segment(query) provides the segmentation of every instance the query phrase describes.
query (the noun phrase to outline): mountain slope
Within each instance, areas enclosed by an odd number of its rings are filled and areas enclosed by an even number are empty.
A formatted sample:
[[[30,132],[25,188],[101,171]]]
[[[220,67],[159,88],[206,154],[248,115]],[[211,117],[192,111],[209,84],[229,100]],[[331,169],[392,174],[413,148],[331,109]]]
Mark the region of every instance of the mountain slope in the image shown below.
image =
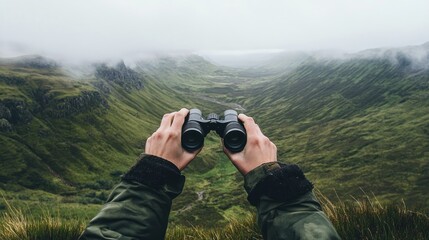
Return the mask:
[[[155,129],[164,113],[173,111],[185,106],[197,105],[186,99],[180,97],[172,91],[158,85],[157,81],[148,77],[144,79],[134,72],[135,79],[142,78],[132,83],[129,75],[113,75],[111,79],[102,77],[80,81],[72,79],[62,73],[60,68],[33,68],[14,64],[0,66],[0,115],[2,132],[0,136],[2,165],[6,167],[0,174],[1,183],[14,183],[25,187],[57,192],[62,191],[97,178],[110,178],[110,174],[118,171],[123,172],[143,150],[144,141]],[[115,68],[101,67],[105,72],[118,73],[128,70],[123,63]],[[120,79],[127,83],[122,83]]]
[[[403,199],[412,204],[428,204],[425,194],[429,180],[429,164],[427,160],[429,153],[429,68],[416,68],[402,62],[394,62],[386,58],[354,58],[345,60],[333,60],[327,61],[315,60],[305,63],[291,72],[275,79],[276,83],[270,86],[254,88],[242,104],[256,117],[260,124],[279,146],[280,156],[283,161],[300,163],[309,175],[316,182],[318,187],[333,195],[337,194],[328,189],[334,188],[341,197],[356,193],[360,188],[373,192],[382,199],[397,200]]]

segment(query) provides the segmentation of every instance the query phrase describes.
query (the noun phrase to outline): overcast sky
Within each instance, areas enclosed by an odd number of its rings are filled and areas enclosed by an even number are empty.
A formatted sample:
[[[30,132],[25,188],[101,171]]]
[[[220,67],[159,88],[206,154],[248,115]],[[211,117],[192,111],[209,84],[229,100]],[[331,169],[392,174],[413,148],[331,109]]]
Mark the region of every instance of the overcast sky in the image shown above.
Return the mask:
[[[218,51],[223,53],[230,51],[260,51],[282,49],[289,51],[300,50],[338,49],[350,52],[369,48],[417,45],[429,41],[429,0],[260,0],[85,0],[0,0],[0,58],[20,54],[41,54],[55,57],[100,59],[159,52]]]

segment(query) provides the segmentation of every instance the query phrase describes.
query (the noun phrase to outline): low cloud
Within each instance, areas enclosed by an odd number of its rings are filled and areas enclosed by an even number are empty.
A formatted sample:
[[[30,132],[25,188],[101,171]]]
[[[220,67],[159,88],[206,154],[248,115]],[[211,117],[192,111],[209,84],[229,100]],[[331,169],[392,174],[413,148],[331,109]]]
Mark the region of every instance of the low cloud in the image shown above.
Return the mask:
[[[5,57],[24,54],[39,54],[59,59],[91,60],[125,58],[137,58],[143,55],[153,55],[172,52],[231,51],[262,51],[268,49],[280,49],[288,51],[312,51],[320,49],[338,49],[346,51],[357,51],[369,48],[416,45],[429,41],[429,18],[427,17],[428,1],[412,0],[351,1],[330,0],[324,1],[238,0],[203,1],[197,0],[169,1],[150,0],[144,1],[129,0],[119,1],[110,0],[70,1],[42,0],[38,1],[24,0],[0,0],[0,56]]]

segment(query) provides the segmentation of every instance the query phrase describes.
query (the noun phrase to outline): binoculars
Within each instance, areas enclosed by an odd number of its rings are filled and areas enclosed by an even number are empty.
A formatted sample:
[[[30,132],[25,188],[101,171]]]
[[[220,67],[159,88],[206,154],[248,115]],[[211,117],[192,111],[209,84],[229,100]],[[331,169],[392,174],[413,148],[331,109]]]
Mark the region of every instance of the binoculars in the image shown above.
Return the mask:
[[[182,130],[182,134],[181,138],[182,146],[187,152],[192,152],[203,147],[204,143],[204,137],[213,129],[223,140],[224,145],[230,152],[239,152],[243,150],[247,141],[247,134],[242,124],[238,119],[236,110],[226,110],[222,120],[216,114],[212,113],[209,114],[205,120],[202,116],[202,112],[198,109],[191,109],[185,120]]]

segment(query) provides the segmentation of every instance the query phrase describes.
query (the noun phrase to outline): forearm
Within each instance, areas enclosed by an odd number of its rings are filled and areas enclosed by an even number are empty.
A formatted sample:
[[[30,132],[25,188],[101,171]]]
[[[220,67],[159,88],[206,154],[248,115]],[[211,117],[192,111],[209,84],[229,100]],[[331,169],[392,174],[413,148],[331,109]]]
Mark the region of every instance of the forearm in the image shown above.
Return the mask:
[[[145,156],[127,173],[124,176],[122,181],[114,188],[105,205],[95,218],[91,220],[80,239],[163,239],[165,235],[172,199],[180,193],[183,187],[184,179],[179,170],[161,158],[157,158],[152,156]]]
[[[337,232],[327,217],[322,210],[318,201],[312,192],[313,185],[307,180],[298,166],[274,163],[269,163],[256,168],[247,175],[245,184],[246,190],[249,194],[249,201],[257,207],[258,217],[258,224],[265,239],[339,239]]]

